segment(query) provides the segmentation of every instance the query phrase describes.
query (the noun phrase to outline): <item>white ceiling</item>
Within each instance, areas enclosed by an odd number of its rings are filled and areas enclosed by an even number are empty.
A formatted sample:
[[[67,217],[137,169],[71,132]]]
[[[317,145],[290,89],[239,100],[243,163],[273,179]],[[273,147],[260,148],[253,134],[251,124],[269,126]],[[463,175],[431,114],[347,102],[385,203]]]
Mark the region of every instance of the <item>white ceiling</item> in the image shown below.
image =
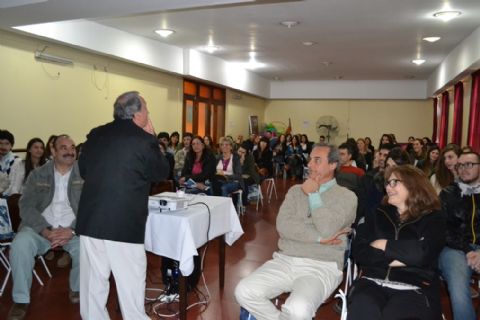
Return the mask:
[[[196,49],[207,44],[210,39],[222,49],[212,55],[229,62],[238,61],[246,62],[252,49],[256,52],[256,59],[267,66],[253,71],[265,79],[297,80],[332,80],[340,77],[346,80],[382,80],[427,79],[451,51],[464,39],[480,26],[480,0],[452,0],[448,1],[430,0],[351,0],[239,1],[179,0],[174,1],[148,0],[63,0],[51,0],[47,1],[31,0],[32,4],[0,9],[0,28],[38,23],[85,18],[107,26],[178,47]],[[458,18],[446,23],[432,17],[433,12],[440,10],[447,5],[464,13]],[[154,34],[152,30],[165,26],[177,32],[165,40]],[[297,26],[289,29],[280,25],[282,20],[295,20],[301,23]],[[0,7],[28,2],[29,0],[0,1]],[[435,43],[421,41],[424,36],[441,36],[441,40]],[[412,65],[411,60],[420,56],[428,61],[421,66]],[[302,45],[302,41],[313,41],[318,44],[309,47]]]

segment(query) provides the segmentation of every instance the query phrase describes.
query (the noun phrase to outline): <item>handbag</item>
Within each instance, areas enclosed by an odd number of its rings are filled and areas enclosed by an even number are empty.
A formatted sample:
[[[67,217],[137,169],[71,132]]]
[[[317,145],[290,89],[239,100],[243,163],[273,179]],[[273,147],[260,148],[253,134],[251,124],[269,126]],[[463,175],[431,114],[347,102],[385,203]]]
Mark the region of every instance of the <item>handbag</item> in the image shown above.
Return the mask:
[[[7,201],[1,197],[0,202],[0,240],[4,240],[13,238],[14,234],[10,217],[9,212]]]

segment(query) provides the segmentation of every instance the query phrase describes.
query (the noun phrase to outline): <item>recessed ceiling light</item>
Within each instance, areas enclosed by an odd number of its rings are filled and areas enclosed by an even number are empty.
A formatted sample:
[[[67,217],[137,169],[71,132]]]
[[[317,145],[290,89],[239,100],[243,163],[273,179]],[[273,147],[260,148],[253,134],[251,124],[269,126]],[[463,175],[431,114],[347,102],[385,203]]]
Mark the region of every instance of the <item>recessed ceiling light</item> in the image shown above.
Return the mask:
[[[438,18],[445,22],[447,22],[461,15],[462,13],[459,11],[440,11],[435,13],[432,15],[436,18]]]
[[[441,37],[425,37],[422,39],[428,42],[433,43],[441,39]]]
[[[209,53],[213,53],[219,50],[220,48],[219,46],[213,45],[207,45],[202,48],[203,51],[207,51]]]
[[[311,41],[305,41],[301,43],[305,46],[312,46],[318,43]]]
[[[174,30],[166,29],[157,29],[159,30],[155,30],[155,34],[156,33],[161,36],[161,37],[166,38],[172,34],[176,32]]]
[[[291,28],[298,25],[300,23],[297,21],[281,21],[280,24],[288,28]]]
[[[265,63],[262,63],[257,61],[253,59],[251,59],[246,63],[242,65],[247,69],[254,70],[260,68],[265,67]]]
[[[415,59],[411,61],[413,63],[417,65],[420,65],[426,62],[426,60],[422,59]]]
[[[324,67],[328,67],[333,64],[331,61],[322,61],[321,63]]]

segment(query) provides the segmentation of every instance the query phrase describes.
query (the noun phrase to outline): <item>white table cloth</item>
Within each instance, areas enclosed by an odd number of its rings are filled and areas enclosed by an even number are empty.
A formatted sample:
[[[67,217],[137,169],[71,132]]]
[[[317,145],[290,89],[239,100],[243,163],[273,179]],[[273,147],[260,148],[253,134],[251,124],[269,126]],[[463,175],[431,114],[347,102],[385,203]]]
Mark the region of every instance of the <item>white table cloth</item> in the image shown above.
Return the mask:
[[[157,209],[149,208],[149,215],[147,220],[145,236],[145,249],[158,255],[163,256],[179,261],[179,268],[184,276],[188,276],[193,272],[194,266],[193,257],[198,254],[197,249],[207,242],[221,235],[225,235],[225,242],[230,246],[244,233],[231,198],[227,197],[204,196],[198,195],[185,195],[189,201],[189,205],[188,209],[182,211],[166,212],[161,212]],[[204,202],[209,207],[211,216],[210,221],[210,227],[207,240],[208,221],[209,221],[208,211],[205,205],[199,203]],[[167,196],[176,196],[176,194],[167,192],[160,194]]]

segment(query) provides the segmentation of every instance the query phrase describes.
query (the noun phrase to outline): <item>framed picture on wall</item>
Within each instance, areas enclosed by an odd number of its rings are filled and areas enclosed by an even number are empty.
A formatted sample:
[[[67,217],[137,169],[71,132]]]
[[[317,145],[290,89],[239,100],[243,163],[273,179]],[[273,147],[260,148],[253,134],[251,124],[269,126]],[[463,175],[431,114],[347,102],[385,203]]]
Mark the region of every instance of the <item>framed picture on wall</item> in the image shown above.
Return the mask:
[[[252,134],[259,134],[259,129],[258,116],[254,115],[250,115],[249,118],[249,133]]]

